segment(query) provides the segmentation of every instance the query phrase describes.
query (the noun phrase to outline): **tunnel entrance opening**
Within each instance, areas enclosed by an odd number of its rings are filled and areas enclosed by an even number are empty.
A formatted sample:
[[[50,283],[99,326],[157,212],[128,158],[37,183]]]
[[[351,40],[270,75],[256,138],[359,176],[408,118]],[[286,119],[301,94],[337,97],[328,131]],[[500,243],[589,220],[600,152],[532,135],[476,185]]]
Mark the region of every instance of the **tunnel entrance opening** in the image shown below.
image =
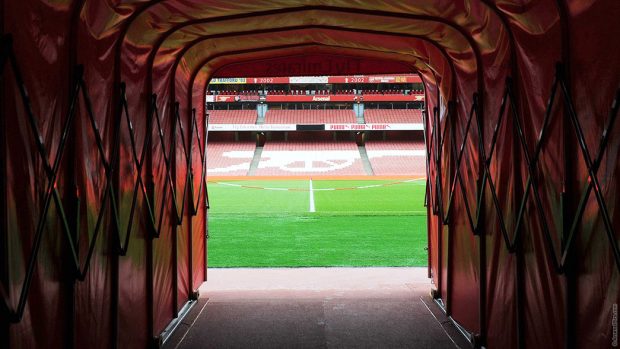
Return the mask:
[[[216,347],[249,345],[303,347],[330,345],[353,347],[376,344],[381,346],[422,345],[422,331],[432,329],[436,347],[454,348],[453,343],[427,310],[429,281],[428,274],[426,195],[426,149],[423,130],[424,90],[419,76],[410,74],[273,77],[259,78],[214,78],[207,88],[206,107],[209,123],[207,162],[209,201],[208,281],[200,289],[209,300],[204,312],[211,312],[213,318],[201,322],[200,329],[190,329],[180,347],[200,342]],[[220,331],[235,331],[246,334],[242,340],[218,335]],[[230,318],[235,313],[254,320],[252,325]],[[378,309],[389,303],[389,312]],[[213,334],[203,338],[199,331]],[[286,323],[297,328],[280,328]],[[265,326],[281,330],[264,330]]]

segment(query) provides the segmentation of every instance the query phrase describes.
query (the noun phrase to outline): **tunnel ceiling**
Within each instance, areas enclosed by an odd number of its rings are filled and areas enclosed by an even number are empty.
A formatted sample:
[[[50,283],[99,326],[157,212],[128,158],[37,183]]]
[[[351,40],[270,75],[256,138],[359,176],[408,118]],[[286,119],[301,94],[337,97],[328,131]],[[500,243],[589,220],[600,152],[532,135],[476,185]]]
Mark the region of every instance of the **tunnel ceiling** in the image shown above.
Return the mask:
[[[482,84],[482,71],[485,61],[510,65],[510,42],[507,27],[511,13],[498,10],[496,4],[479,1],[458,3],[450,1],[407,4],[397,1],[373,1],[356,3],[354,8],[348,1],[264,2],[237,3],[202,1],[153,1],[121,4],[117,7],[103,9],[94,2],[86,2],[83,13],[88,18],[108,18],[108,23],[99,23],[90,30],[106,35],[105,31],[118,30],[125,34],[119,48],[123,62],[121,73],[145,69],[161,83],[154,86],[154,93],[163,88],[163,78],[203,83],[211,76],[238,76],[242,71],[244,76],[348,74],[353,73],[364,74],[392,72],[420,72],[428,83],[445,82],[440,85],[447,97],[453,92],[453,74],[458,71],[463,88],[474,90]],[[529,18],[537,27],[553,25],[557,18],[534,18]],[[277,57],[287,57],[286,62],[276,62]],[[307,63],[323,59],[324,65]],[[308,72],[294,67],[313,67]],[[109,16],[101,16],[101,10],[108,10]],[[310,58],[318,52],[323,52],[320,57]]]

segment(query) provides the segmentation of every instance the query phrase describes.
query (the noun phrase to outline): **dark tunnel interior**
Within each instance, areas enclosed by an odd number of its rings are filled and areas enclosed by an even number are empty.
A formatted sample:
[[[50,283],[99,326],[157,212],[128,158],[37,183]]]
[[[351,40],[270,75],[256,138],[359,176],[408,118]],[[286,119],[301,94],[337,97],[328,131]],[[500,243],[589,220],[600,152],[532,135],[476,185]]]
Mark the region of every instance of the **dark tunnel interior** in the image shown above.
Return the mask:
[[[157,345],[165,328],[197,294],[198,287],[206,280],[208,201],[205,146],[207,141],[205,95],[211,77],[419,73],[425,86],[424,134],[426,142],[429,246],[432,293],[447,315],[472,334],[473,346],[493,348],[608,348],[614,337],[612,322],[620,296],[620,218],[619,171],[620,130],[615,122],[620,102],[620,5],[615,0],[473,0],[409,2],[386,0],[334,1],[117,0],[1,0],[0,107],[0,271],[1,289],[0,346],[8,348],[35,347],[143,347]]]

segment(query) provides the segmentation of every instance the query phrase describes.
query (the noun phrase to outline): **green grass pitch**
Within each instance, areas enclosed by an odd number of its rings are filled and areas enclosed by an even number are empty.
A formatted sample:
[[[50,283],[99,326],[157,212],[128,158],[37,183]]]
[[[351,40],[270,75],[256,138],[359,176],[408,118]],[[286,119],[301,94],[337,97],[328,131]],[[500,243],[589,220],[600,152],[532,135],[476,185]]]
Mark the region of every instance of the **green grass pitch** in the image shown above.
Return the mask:
[[[208,267],[286,267],[339,266],[427,266],[426,210],[423,205],[425,186],[425,180],[406,181],[372,180],[357,181],[345,180],[312,180],[315,212],[310,212],[311,193],[309,180],[281,180],[277,181],[227,181],[211,182],[208,187],[210,201],[209,222]]]

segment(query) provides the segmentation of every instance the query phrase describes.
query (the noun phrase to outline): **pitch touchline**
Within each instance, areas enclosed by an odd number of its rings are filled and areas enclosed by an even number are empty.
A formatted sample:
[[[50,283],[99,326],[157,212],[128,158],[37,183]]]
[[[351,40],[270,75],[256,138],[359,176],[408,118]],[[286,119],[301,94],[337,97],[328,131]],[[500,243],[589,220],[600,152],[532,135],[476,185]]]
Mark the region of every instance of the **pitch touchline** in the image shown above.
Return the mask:
[[[316,189],[308,188],[280,188],[266,187],[247,185],[238,184],[223,182],[213,182],[216,184],[241,188],[250,189],[270,190],[279,191],[324,191],[347,190],[366,189],[382,187],[400,184],[405,183],[413,182],[425,179],[426,178],[417,178],[395,182],[391,182],[382,184],[359,186],[355,187],[325,188],[314,188]],[[312,180],[309,181],[312,182]]]

